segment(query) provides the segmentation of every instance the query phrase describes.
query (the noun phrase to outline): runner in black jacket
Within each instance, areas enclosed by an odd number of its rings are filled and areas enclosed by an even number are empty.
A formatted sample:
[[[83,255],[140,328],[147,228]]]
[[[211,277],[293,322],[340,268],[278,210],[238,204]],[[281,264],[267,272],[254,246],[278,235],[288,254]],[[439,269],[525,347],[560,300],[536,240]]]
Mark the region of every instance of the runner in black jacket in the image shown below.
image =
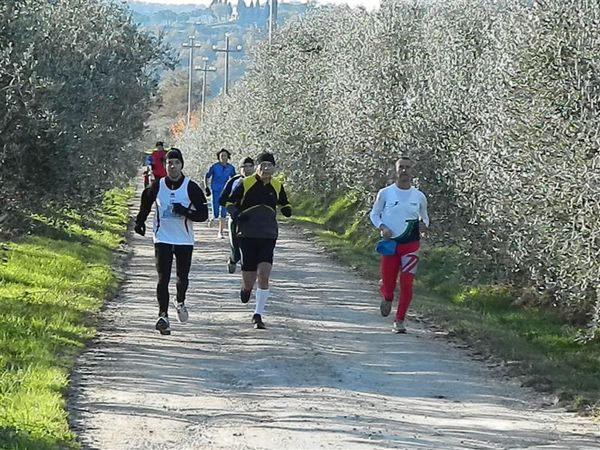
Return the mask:
[[[269,294],[269,279],[272,267],[274,247],[278,236],[278,226],[276,216],[276,209],[279,204],[283,216],[290,217],[292,212],[283,184],[278,180],[273,178],[275,167],[275,160],[273,155],[269,153],[263,153],[257,159],[256,174],[245,178],[233,191],[227,203],[228,211],[238,224],[237,235],[240,239],[240,243],[242,270],[242,287],[240,293],[241,302],[248,303],[253,288],[258,278],[258,287],[256,291],[256,308],[252,319],[256,328],[261,329],[265,328],[262,318]]]
[[[241,159],[239,167],[240,173],[229,179],[224,188],[219,199],[219,205],[226,208],[228,199],[233,190],[237,187],[244,177],[251,176],[254,172],[254,160],[249,157]],[[229,214],[228,222],[230,253],[227,264],[228,272],[232,274],[235,272],[237,264],[240,261],[241,257],[239,246],[239,240],[236,235],[237,229],[237,220],[233,219]]]

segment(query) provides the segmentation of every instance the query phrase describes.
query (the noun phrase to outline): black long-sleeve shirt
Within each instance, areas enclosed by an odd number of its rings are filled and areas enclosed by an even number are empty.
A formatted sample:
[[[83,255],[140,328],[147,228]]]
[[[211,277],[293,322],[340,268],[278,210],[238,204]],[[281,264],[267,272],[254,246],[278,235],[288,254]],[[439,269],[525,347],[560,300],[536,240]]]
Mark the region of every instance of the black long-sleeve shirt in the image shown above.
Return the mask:
[[[191,179],[188,184],[188,195],[195,210],[188,209],[185,217],[194,222],[201,222],[208,219],[208,210],[206,198],[200,187],[194,182]],[[156,180],[142,192],[140,210],[136,218],[136,223],[144,223],[151,211],[153,205],[156,200],[160,185],[160,180]],[[179,180],[174,181],[167,177],[164,178],[166,186],[171,190],[177,190],[183,183],[185,176],[182,176]]]
[[[228,180],[220,195],[219,201],[219,205],[226,208],[228,199],[231,194],[233,188],[233,184],[238,180],[244,177],[240,174],[237,174]]]

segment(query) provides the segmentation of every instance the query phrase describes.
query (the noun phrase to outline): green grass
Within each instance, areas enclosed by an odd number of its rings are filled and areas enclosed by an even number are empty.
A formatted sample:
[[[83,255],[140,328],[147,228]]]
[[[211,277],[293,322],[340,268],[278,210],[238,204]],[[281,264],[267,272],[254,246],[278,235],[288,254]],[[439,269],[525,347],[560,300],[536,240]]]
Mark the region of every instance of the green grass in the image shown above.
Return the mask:
[[[560,313],[553,309],[529,306],[537,302],[522,302],[524,293],[506,286],[464,283],[460,269],[460,256],[457,248],[428,248],[424,241],[422,259],[416,281],[415,296],[411,310],[468,342],[476,351],[510,362],[510,374],[523,375],[532,379],[549,379],[553,390],[561,398],[570,399],[570,406],[592,412],[589,405],[598,404],[600,397],[600,342],[580,343],[579,338],[581,330],[565,321]],[[374,248],[379,235],[369,226],[365,211],[355,198],[347,197],[335,201],[326,208],[315,199],[294,199],[295,215],[292,222],[311,229],[317,240],[334,254],[342,263],[355,269],[364,276],[375,281],[379,279],[379,258]]]
[[[119,283],[111,267],[113,251],[122,243],[128,221],[127,200],[133,194],[131,189],[107,192],[101,208],[84,219],[73,211],[51,218],[38,216],[34,218],[38,225],[34,234],[20,241],[2,243],[0,254],[0,448],[13,450],[30,449],[41,450],[79,448],[68,426],[64,395],[67,389],[69,372],[79,351],[94,334],[94,318],[105,298],[113,294]]]

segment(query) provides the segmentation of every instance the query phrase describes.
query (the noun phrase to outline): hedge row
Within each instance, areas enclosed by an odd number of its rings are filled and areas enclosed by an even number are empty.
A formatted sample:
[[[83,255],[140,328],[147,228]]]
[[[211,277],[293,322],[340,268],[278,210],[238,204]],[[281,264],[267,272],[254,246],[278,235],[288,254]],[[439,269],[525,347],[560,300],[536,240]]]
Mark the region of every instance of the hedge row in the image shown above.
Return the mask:
[[[160,67],[171,66],[173,61],[161,39],[142,32],[131,20],[123,5],[101,0],[11,0],[0,2],[0,186],[0,231],[9,232],[22,225],[22,218],[45,209],[58,210],[64,207],[84,208],[98,200],[106,190],[128,181],[140,160],[139,150],[126,145],[142,133],[150,104],[158,83],[157,71]]]

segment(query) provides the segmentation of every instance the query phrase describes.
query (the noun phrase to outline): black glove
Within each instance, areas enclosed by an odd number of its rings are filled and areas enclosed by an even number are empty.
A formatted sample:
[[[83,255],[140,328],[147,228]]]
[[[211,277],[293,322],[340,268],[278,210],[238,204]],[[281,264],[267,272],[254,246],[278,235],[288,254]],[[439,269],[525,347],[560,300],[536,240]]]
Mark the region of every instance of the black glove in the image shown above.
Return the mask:
[[[229,205],[231,206],[227,206],[226,209],[230,216],[232,220],[237,220],[237,219],[239,216],[239,209],[234,205]]]
[[[181,204],[179,203],[175,203],[171,206],[173,207],[173,212],[179,215],[186,216],[187,216],[188,212],[188,209]]]
[[[205,193],[207,197],[210,197],[211,195],[211,191],[209,187],[206,187],[205,189]]]
[[[146,228],[145,223],[136,223],[136,224],[134,227],[134,231],[138,234],[142,236],[146,235],[145,234]]]
[[[292,213],[292,210],[290,206],[286,206],[282,208],[281,209],[281,213],[286,217],[291,217]]]

